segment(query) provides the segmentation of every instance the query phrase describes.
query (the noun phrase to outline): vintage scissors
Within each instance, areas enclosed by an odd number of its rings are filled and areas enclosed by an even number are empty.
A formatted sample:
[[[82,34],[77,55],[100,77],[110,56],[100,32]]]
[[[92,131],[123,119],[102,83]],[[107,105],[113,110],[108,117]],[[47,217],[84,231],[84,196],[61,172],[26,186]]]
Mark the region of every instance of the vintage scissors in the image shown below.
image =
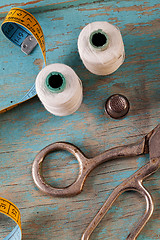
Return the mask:
[[[88,159],[77,147],[69,143],[63,142],[57,142],[47,146],[38,153],[33,163],[32,170],[32,175],[35,183],[40,190],[48,194],[55,196],[70,196],[78,194],[82,191],[83,186],[87,176],[95,167],[104,162],[114,159],[118,158],[135,156],[149,153],[150,161],[145,165],[138,170],[132,175],[115,188],[95,217],[89,225],[86,230],[82,236],[81,240],[88,240],[93,231],[110,208],[119,195],[126,191],[131,190],[139,192],[143,196],[145,197],[146,203],[146,210],[144,214],[138,223],[128,236],[126,240],[135,240],[140,232],[152,215],[154,206],[152,198],[148,191],[144,187],[142,184],[143,180],[152,174],[157,171],[160,166],[160,123],[159,125],[144,137],[143,137],[141,141],[134,144],[123,146],[113,148],[108,150],[93,158]],[[77,179],[74,183],[67,187],[63,188],[55,188],[46,183],[42,175],[41,170],[42,163],[46,155],[56,150],[66,150],[73,154],[77,159],[79,163],[79,175]]]

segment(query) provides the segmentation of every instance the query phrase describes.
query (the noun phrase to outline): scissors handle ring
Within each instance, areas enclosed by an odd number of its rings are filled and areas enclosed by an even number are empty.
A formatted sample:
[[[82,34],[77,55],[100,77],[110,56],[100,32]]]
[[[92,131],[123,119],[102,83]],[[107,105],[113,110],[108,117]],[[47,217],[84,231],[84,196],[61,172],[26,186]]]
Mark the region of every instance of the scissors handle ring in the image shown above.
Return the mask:
[[[40,151],[35,158],[35,159],[32,166],[32,176],[35,183],[39,189],[45,193],[50,195],[62,197],[66,196],[71,196],[79,194],[82,190],[86,178],[91,171],[100,164],[107,161],[117,158],[131,156],[136,156],[142,154],[144,150],[144,146],[145,140],[143,139],[142,141],[137,144],[133,144],[126,146],[122,146],[110,149],[102,153],[97,156],[92,158],[88,158],[82,153],[80,149],[73,145],[73,144],[65,142],[56,142],[52,144],[49,145]],[[65,150],[69,152],[75,156],[78,161],[79,165],[79,174],[75,182],[68,186],[64,188],[57,188],[53,187],[46,182],[42,175],[41,167],[44,159],[46,155],[57,150]]]
[[[72,144],[65,142],[56,142],[54,143],[49,145],[41,150],[37,155],[34,160],[32,167],[32,176],[35,183],[38,188],[45,193],[50,195],[63,197],[64,196],[70,196],[79,194],[82,190],[83,185],[87,175],[88,175],[85,167],[88,162],[88,160],[84,155],[77,147]],[[53,187],[47,183],[43,177],[41,169],[44,158],[50,153],[58,150],[65,150],[69,152],[75,156],[78,161],[79,165],[79,173],[78,177],[76,181],[70,185],[64,188],[57,188]]]

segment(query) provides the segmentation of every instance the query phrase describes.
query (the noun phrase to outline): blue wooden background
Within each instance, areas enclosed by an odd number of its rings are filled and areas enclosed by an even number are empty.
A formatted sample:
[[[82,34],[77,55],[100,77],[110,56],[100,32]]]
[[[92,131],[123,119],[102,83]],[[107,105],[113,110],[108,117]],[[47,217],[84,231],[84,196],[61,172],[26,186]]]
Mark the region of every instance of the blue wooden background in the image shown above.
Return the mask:
[[[83,232],[114,188],[149,160],[148,156],[127,159],[115,160],[102,165],[93,171],[88,177],[83,191],[80,195],[70,198],[54,198],[41,193],[34,185],[31,174],[32,163],[36,154],[45,146],[56,141],[68,141],[78,146],[87,156],[92,157],[108,148],[125,144],[129,144],[138,140],[160,123],[160,86],[159,82],[160,66],[160,5],[159,0],[126,0],[122,1],[114,0],[110,1],[64,0],[41,0],[29,1],[19,0],[15,2],[11,0],[0,0],[0,22],[2,23],[8,11],[14,6],[26,9],[34,15],[41,25],[45,35],[47,58],[47,64],[59,62],[64,63],[73,68],[82,81],[84,89],[84,97],[82,105],[76,113],[66,117],[55,117],[46,111],[37,97],[5,113],[0,115],[0,153],[1,159],[0,178],[1,196],[10,200],[20,208],[22,218],[23,240],[29,240],[61,239],[70,240],[80,239]],[[125,46],[126,56],[124,64],[113,74],[105,77],[93,75],[85,68],[80,59],[77,48],[77,38],[82,28],[87,24],[94,21],[107,21],[118,26],[121,31]],[[29,57],[23,54],[20,49],[6,39],[1,32],[0,37],[0,108],[7,106],[10,101],[20,99],[33,84],[37,75],[43,64],[43,60],[39,46]],[[137,193],[124,193],[114,205],[92,234],[91,239],[125,239],[135,223],[145,211],[145,201]],[[48,182],[55,186],[66,186],[74,180],[78,173],[78,165],[73,156],[64,152],[53,153],[45,159],[43,173]],[[145,181],[144,185],[152,195],[155,203],[155,209],[152,217],[139,236],[138,240],[160,239],[160,172],[157,172]],[[127,96],[131,105],[130,111],[126,118],[119,120],[112,119],[104,114],[104,101],[113,93],[120,93]],[[11,221],[0,215],[0,234],[2,240],[13,225]]]

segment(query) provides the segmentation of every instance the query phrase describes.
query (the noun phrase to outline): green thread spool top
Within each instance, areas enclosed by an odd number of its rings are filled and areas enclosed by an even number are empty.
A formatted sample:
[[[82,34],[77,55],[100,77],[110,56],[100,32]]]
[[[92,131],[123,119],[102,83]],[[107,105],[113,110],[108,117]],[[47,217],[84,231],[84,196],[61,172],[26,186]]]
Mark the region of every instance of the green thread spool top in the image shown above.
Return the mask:
[[[105,50],[107,48],[109,41],[107,34],[101,29],[99,29],[91,33],[89,40],[90,43],[92,47],[93,47],[98,50]]]
[[[63,91],[65,89],[66,85],[66,80],[64,76],[59,72],[51,72],[51,74],[50,72],[46,78],[46,85],[49,90],[54,93],[59,93]]]

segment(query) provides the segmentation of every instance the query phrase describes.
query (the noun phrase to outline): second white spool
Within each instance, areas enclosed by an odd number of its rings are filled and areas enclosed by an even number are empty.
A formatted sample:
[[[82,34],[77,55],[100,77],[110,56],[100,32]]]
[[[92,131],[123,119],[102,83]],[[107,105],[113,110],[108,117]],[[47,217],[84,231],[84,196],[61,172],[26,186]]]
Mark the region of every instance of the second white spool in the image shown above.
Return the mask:
[[[125,54],[123,40],[119,29],[115,26],[107,22],[92,22],[82,29],[78,39],[78,50],[81,58],[86,68],[91,72],[97,75],[108,75],[112,73],[118,69],[123,62],[125,57]]]
[[[65,64],[55,63],[56,64],[51,64],[42,69],[37,76],[36,81],[36,91],[39,98],[46,109],[51,113],[58,116],[64,116],[69,115],[76,111],[80,106],[82,101],[83,96],[82,89],[82,85],[81,81],[74,71],[73,69],[66,65]]]

